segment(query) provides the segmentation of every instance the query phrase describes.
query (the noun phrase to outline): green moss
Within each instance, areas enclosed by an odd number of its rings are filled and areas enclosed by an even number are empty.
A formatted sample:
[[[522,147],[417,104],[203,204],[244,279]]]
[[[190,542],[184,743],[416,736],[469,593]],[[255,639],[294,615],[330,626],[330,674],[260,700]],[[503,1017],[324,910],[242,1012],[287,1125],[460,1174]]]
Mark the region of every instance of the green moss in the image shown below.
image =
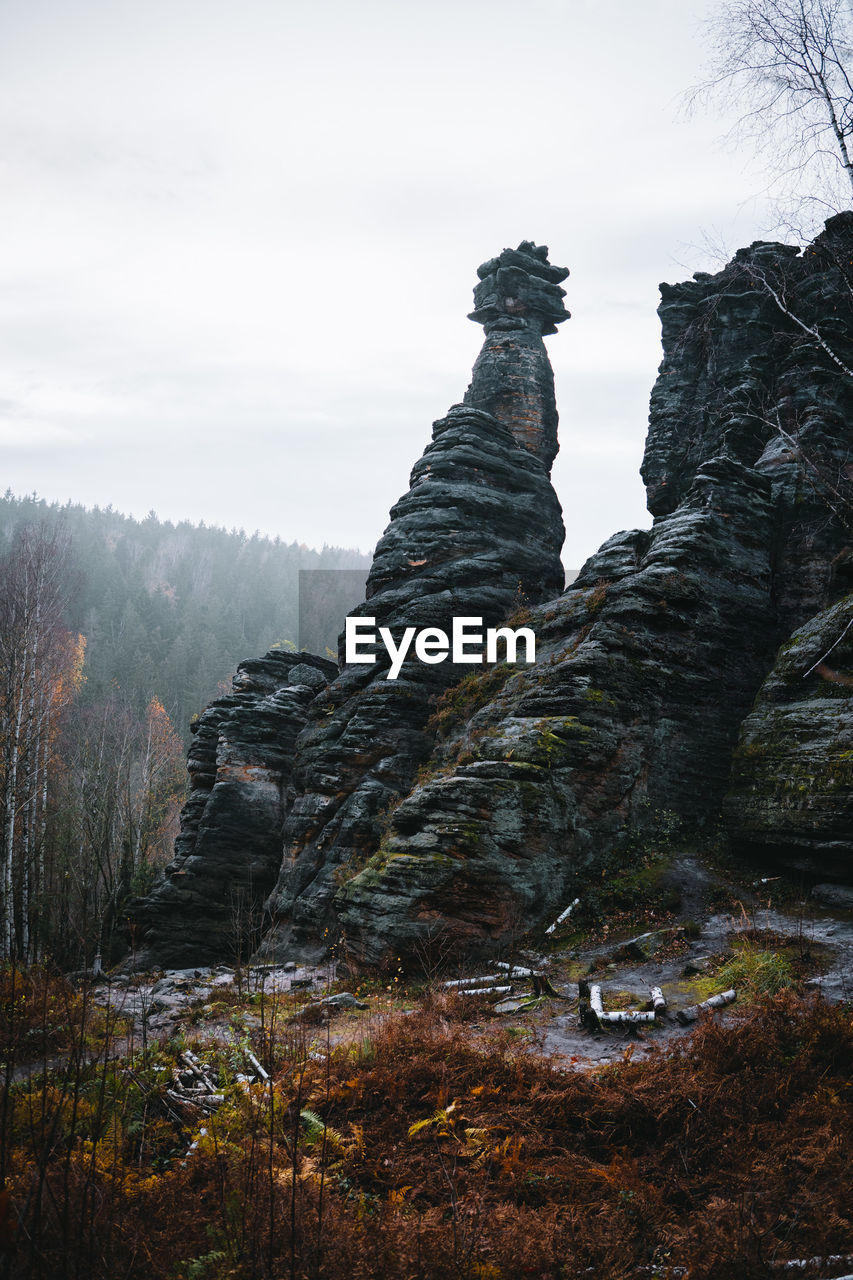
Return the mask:
[[[594,687],[590,687],[585,690],[584,695],[585,700],[591,703],[602,705],[606,703],[610,706],[616,706],[615,698],[613,698],[603,690]]]

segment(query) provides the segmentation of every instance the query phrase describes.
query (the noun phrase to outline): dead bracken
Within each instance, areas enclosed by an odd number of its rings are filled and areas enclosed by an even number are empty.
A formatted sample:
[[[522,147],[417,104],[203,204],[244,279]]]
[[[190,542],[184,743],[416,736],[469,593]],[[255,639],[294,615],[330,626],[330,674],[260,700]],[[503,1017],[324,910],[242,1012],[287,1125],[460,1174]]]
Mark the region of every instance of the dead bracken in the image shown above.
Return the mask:
[[[691,1036],[637,1064],[629,1046],[619,1061],[587,1072],[536,1051],[526,1036],[489,1020],[488,1007],[454,989],[424,994],[415,1008],[350,1011],[346,1036],[291,1020],[287,996],[268,994],[261,1025],[223,1042],[188,1041],[185,1033],[129,1053],[126,1028],[58,977],[6,971],[2,979],[2,1030],[8,1087],[0,1120],[0,1148],[7,1189],[0,1206],[0,1243],[16,1277],[85,1276],[153,1280],[369,1277],[539,1277],[683,1275],[702,1280],[775,1276],[784,1262],[846,1255],[853,1237],[853,1022],[849,1007],[786,991],[730,1015],[726,1024],[705,1016]],[[811,1265],[804,1275],[839,1274]]]

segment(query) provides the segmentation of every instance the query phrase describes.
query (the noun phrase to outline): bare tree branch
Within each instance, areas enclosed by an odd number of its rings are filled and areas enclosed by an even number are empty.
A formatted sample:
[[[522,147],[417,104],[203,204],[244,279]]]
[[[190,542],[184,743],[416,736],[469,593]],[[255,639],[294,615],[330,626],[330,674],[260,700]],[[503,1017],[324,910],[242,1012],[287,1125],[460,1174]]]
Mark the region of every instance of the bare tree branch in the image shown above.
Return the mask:
[[[709,79],[689,91],[688,102],[692,107],[712,97],[737,104],[740,114],[731,135],[751,139],[757,151],[769,154],[775,174],[802,199],[829,199],[838,208],[839,204],[829,195],[840,177],[847,195],[839,194],[842,208],[853,204],[853,8],[847,0],[728,0],[707,23],[713,49]]]

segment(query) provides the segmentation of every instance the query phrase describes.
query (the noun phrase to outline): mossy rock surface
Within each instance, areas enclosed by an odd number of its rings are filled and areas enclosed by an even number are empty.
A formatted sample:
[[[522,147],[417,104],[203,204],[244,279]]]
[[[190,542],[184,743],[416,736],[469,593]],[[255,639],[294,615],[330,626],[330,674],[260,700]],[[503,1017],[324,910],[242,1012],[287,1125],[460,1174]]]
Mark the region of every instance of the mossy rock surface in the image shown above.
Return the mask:
[[[724,805],[730,833],[737,845],[787,858],[804,855],[821,867],[844,873],[853,868],[853,618],[853,595],[848,595],[809,621],[785,642],[742,727],[734,762],[732,786]]]

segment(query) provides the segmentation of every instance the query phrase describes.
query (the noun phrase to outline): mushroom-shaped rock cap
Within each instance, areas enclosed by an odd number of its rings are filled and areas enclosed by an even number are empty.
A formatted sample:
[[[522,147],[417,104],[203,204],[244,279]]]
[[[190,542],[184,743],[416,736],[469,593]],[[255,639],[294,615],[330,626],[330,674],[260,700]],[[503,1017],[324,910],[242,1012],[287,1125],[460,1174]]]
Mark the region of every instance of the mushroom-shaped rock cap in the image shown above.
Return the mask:
[[[532,328],[543,334],[556,333],[556,326],[571,315],[562,304],[565,293],[559,284],[569,276],[569,270],[548,263],[548,246],[538,246],[531,241],[522,241],[516,249],[504,249],[500,255],[482,264],[477,271],[480,282],[474,289],[475,308],[468,318],[485,325],[487,334],[493,329]]]

